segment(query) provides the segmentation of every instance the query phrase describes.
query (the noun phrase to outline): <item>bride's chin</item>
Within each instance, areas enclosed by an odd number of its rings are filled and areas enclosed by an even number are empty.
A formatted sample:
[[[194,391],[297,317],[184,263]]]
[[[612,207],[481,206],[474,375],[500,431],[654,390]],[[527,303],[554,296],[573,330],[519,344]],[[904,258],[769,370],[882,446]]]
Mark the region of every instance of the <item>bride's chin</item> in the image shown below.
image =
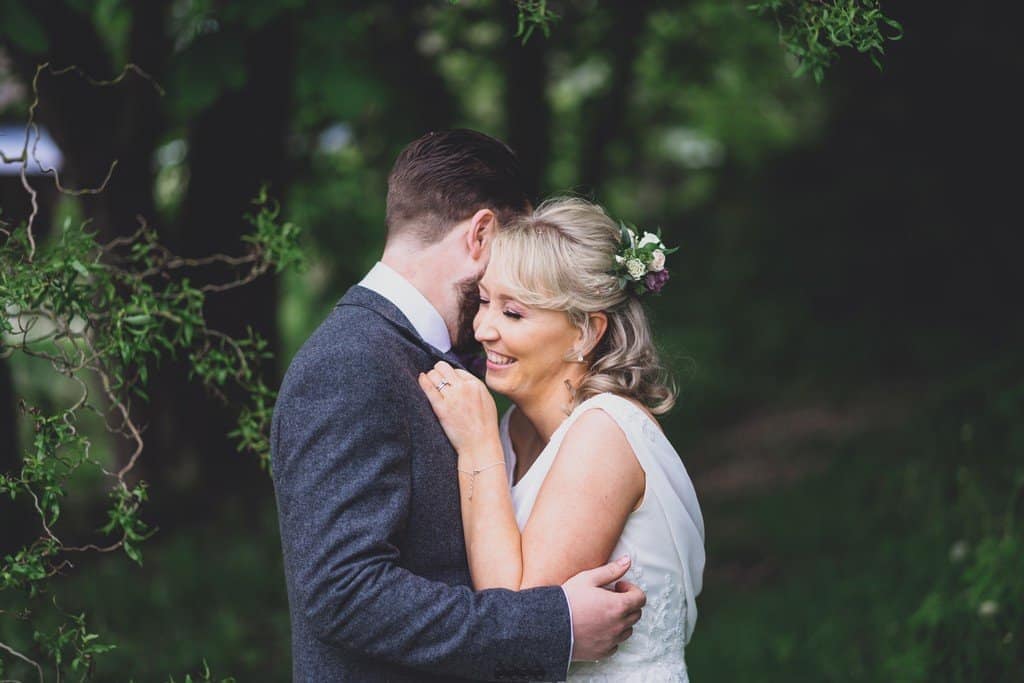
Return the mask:
[[[501,382],[494,379],[489,372],[484,379],[486,386],[494,392],[506,397],[511,398],[510,394],[503,390]]]

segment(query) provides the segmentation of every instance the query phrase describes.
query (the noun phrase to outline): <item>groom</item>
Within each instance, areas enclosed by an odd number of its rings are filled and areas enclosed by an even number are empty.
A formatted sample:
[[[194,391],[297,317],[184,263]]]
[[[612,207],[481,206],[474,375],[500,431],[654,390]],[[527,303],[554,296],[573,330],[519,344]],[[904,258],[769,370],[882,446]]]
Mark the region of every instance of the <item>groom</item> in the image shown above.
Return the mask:
[[[384,255],[357,287],[351,288],[294,358],[281,386],[272,427],[272,459],[291,614],[294,681],[341,681],[564,680],[570,660],[596,660],[607,656],[630,634],[645,599],[641,590],[623,582],[612,592],[600,586],[618,581],[629,565],[619,561],[575,576],[562,585],[513,592],[504,590],[471,591],[461,520],[455,455],[416,380],[440,358],[457,365],[456,350],[470,339],[475,286],[487,263],[491,235],[529,207],[518,163],[508,146],[479,132],[456,130],[428,134],[405,147],[389,175]]]

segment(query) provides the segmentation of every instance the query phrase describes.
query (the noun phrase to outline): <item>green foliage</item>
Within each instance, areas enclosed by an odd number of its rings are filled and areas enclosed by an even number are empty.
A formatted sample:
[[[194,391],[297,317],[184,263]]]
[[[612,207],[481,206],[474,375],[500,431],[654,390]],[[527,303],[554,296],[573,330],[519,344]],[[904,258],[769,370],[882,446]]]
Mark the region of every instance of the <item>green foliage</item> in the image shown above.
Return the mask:
[[[795,485],[776,487],[761,495],[705,507],[709,523],[708,548],[712,566],[706,574],[707,587],[699,602],[702,612],[692,646],[686,649],[692,675],[725,680],[790,681],[1006,681],[1023,679],[1024,665],[1019,629],[1024,620],[1024,542],[1021,505],[1024,471],[1016,454],[1024,428],[1023,384],[997,377],[1020,377],[1020,362],[995,368],[972,387],[956,386],[888,426],[830,445],[816,444],[805,453],[790,453],[786,463],[796,467],[818,464],[824,470]]]
[[[52,632],[36,631],[34,635],[36,641],[47,655],[61,671],[67,656],[71,657],[70,670],[85,679],[92,673],[96,656],[112,651],[116,645],[100,643],[98,635],[90,631],[85,622],[85,613],[79,614],[63,614],[66,620]]]
[[[288,607],[273,497],[261,498],[255,510],[243,517],[231,510],[222,510],[205,518],[201,527],[184,532],[159,534],[146,544],[146,570],[115,556],[94,557],[86,571],[71,572],[51,585],[60,602],[73,603],[86,613],[93,631],[101,633],[103,643],[117,643],[117,648],[97,658],[94,681],[167,681],[170,673],[180,683],[187,673],[195,680],[203,677],[202,658],[208,662],[212,678],[219,681],[229,673],[240,681],[288,681],[290,675]],[[20,623],[14,619],[0,619],[0,641],[26,642],[12,627]],[[54,628],[44,620],[43,627]]]
[[[154,533],[138,518],[139,507],[146,499],[146,489],[143,483],[130,488],[126,486],[115,488],[111,493],[112,505],[107,512],[110,521],[99,530],[105,534],[113,534],[122,538],[122,548],[127,556],[141,566],[142,560],[137,544],[145,540]]]
[[[547,0],[512,0],[516,10],[516,28],[515,37],[520,39],[523,45],[527,42],[533,34],[535,30],[539,28],[545,37],[550,37],[551,26],[561,18],[548,4]],[[449,0],[450,4],[456,5],[459,0]]]
[[[107,44],[114,63],[123,63],[131,60],[130,48],[133,8],[123,0],[95,0],[94,2],[80,3],[77,9],[85,16],[91,15],[98,32]]]
[[[807,2],[803,0],[762,0],[749,5],[749,9],[761,15],[771,15],[778,25],[780,41],[799,62],[795,76],[810,72],[818,83],[822,82],[825,71],[837,57],[838,48],[853,48],[862,53],[867,53],[874,64],[881,70],[881,58],[886,40],[899,40],[902,36],[902,27],[899,22],[886,16],[880,8],[880,0],[827,0],[820,2]],[[884,26],[893,30],[891,35],[884,34]]]
[[[182,683],[213,683],[215,680],[219,683],[235,683],[236,679],[232,677],[217,679],[213,677],[209,666],[205,659],[202,661],[202,668],[195,678],[190,674],[186,674]],[[171,675],[168,680],[168,683],[176,683],[176,679]]]
[[[6,555],[0,568],[0,590],[15,589],[25,590],[34,598],[38,592],[38,583],[48,578],[48,563],[56,554],[59,548],[58,544],[51,539],[38,539],[31,546],[24,548],[13,555]]]
[[[48,39],[40,24],[24,6],[19,0],[0,0],[0,38],[8,40],[22,49],[41,52],[47,49],[49,45]]]
[[[533,34],[536,28],[540,28],[545,37],[550,37],[551,26],[561,18],[548,5],[547,0],[515,0],[517,12],[517,24],[515,36],[525,44]]]
[[[177,94],[170,104],[179,120],[187,120],[211,105],[222,94],[240,89],[245,83],[247,76],[245,68],[244,48],[240,37],[234,33],[222,34],[199,34],[184,52],[172,64],[168,79],[169,89]]]
[[[265,260],[273,264],[277,274],[287,269],[301,270],[304,266],[304,256],[298,245],[301,234],[301,228],[292,222],[280,222],[280,203],[268,196],[268,188],[264,185],[257,196],[251,201],[257,210],[255,214],[246,214],[245,218],[255,229],[254,234],[242,236],[243,241],[253,245]]]
[[[0,494],[32,502],[42,533],[36,540],[0,561],[0,591],[11,605],[20,600],[22,612],[0,612],[0,616],[30,623],[37,648],[60,672],[69,669],[87,679],[97,656],[112,650],[86,624],[84,614],[65,614],[51,588],[52,578],[71,569],[70,555],[121,550],[135,563],[142,564],[140,544],[154,533],[140,516],[146,497],[146,483],[131,480],[131,473],[144,448],[141,429],[131,418],[132,400],[148,400],[145,388],[152,369],[167,357],[188,358],[191,375],[224,400],[230,395],[242,398],[237,428],[232,433],[240,449],[256,455],[265,467],[269,461],[268,429],[275,394],[264,383],[258,364],[269,355],[266,341],[251,332],[240,340],[209,327],[203,313],[206,295],[242,286],[262,275],[300,266],[299,227],[280,220],[280,209],[263,188],[254,201],[254,211],[247,217],[254,231],[244,237],[246,252],[240,256],[217,255],[196,259],[178,258],[159,242],[156,232],[144,224],[132,235],[101,245],[87,227],[66,221],[56,238],[36,249],[31,224],[15,230],[0,248],[0,334],[0,355],[18,353],[48,361],[54,372],[75,382],[81,390],[73,405],[49,412],[41,406],[21,404],[33,436],[18,471],[0,476]],[[57,528],[70,480],[82,470],[94,470],[108,482],[107,521],[96,531],[103,541],[72,545]],[[101,416],[108,431],[126,438],[133,452],[112,470],[103,454],[95,454],[81,424],[86,413]],[[199,284],[177,274],[184,268],[192,270],[222,264],[242,271],[233,281]],[[207,668],[200,680],[211,680]]]
[[[915,635],[911,646],[891,663],[891,668],[905,680],[930,681],[945,677],[962,680],[977,680],[984,675],[996,680],[1013,680],[1024,672],[1024,648],[1020,645],[1019,630],[1024,620],[1024,535],[1007,530],[1003,535],[982,537],[974,547],[968,541],[959,541],[951,547],[951,566],[934,590],[926,596],[908,622]]]
[[[1024,650],[1020,631],[1024,618],[1024,510],[1020,507],[1024,492],[1024,470],[1018,458],[1008,458],[1003,464],[992,460],[992,454],[979,455],[978,448],[1015,453],[1024,437],[1024,382],[1011,383],[992,392],[990,403],[962,425],[960,450],[968,460],[955,471],[955,498],[947,513],[948,562],[944,563],[933,586],[909,619],[910,635],[908,647],[890,662],[893,674],[910,681],[955,680],[1019,680],[1024,674]]]

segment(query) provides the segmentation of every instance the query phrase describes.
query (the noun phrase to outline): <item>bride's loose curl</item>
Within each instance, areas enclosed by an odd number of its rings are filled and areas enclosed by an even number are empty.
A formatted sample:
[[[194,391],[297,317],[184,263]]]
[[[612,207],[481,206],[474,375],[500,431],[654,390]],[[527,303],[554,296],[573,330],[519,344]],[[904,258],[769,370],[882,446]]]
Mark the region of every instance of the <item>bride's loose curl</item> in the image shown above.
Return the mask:
[[[543,309],[564,311],[572,323],[583,331],[588,346],[592,345],[595,332],[589,324],[589,313],[605,312],[608,322],[606,332],[590,352],[587,372],[574,393],[575,405],[599,393],[609,392],[639,401],[655,414],[662,414],[672,409],[678,392],[659,358],[647,316],[639,299],[627,289],[622,289],[613,271],[614,256],[620,248],[621,229],[600,206],[578,197],[546,199],[532,214],[520,217],[498,231],[492,246],[492,263],[510,286],[512,295],[526,305]]]

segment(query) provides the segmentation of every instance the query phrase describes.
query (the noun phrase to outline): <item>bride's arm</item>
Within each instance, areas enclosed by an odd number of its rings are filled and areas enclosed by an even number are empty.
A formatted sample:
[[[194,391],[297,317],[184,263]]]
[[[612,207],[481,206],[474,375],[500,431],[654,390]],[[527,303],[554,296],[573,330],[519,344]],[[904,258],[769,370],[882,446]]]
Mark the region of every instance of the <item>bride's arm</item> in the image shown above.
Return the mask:
[[[496,406],[485,385],[470,374],[453,368],[442,360],[427,374],[420,374],[420,384],[458,455],[458,472],[462,518],[471,578],[475,589],[499,588],[520,589],[522,573],[521,537],[516,523],[498,429]]]
[[[523,561],[520,532],[516,521],[500,444],[495,442],[496,447],[474,449],[470,452],[459,451],[459,474],[461,509],[469,568],[474,589],[503,588],[518,590],[521,586]],[[491,467],[486,465],[500,461],[503,466]]]
[[[630,514],[639,504],[645,491],[645,475],[624,434],[613,419],[602,410],[592,409],[579,416],[566,434],[549,472],[545,478],[523,532],[521,542],[523,566],[520,588],[559,584],[575,574],[608,561]]]
[[[485,386],[473,377],[440,364],[430,375],[421,376],[421,384],[459,456],[461,504],[468,558],[474,589],[507,588],[515,590],[536,586],[561,584],[577,573],[606,563],[629,515],[644,494],[644,474],[623,433],[608,415],[597,409],[580,416],[566,435],[521,536],[515,518],[505,468],[498,434],[496,412]],[[446,378],[454,383],[438,392],[436,386]]]

